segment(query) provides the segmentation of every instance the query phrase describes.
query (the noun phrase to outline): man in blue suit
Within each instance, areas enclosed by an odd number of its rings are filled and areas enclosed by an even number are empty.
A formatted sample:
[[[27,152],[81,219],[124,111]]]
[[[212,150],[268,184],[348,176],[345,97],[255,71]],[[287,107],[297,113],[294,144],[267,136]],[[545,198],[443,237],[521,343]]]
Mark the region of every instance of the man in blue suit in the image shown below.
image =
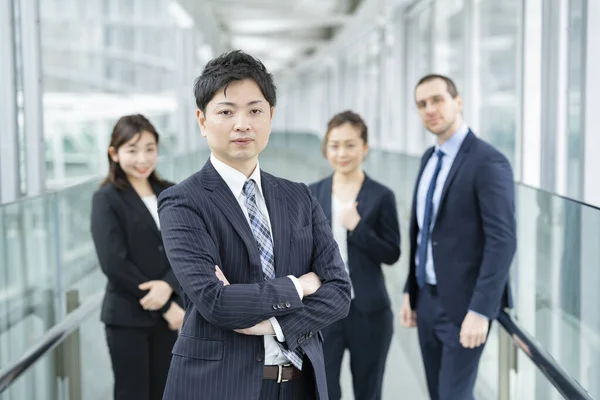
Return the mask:
[[[346,316],[350,306],[350,283],[329,223],[317,201],[305,185],[281,179],[260,170],[258,156],[268,142],[276,97],[272,76],[260,61],[240,51],[234,51],[211,60],[195,83],[196,114],[202,134],[211,149],[211,157],[200,171],[181,183],[162,192],[159,201],[159,213],[165,250],[182,290],[186,313],[180,335],[173,349],[173,356],[163,399],[182,400],[259,400],[328,399],[323,354],[321,329]]]
[[[425,128],[436,136],[436,144],[425,152],[414,192],[410,230],[411,255],[409,271],[401,313],[402,324],[407,327],[417,326],[420,344],[430,397],[435,400],[473,400],[473,392],[479,362],[492,320],[496,318],[501,308],[510,307],[509,270],[516,248],[513,172],[509,163],[499,151],[475,136],[462,119],[463,102],[452,80],[442,75],[428,75],[421,79],[415,88],[415,100]]]

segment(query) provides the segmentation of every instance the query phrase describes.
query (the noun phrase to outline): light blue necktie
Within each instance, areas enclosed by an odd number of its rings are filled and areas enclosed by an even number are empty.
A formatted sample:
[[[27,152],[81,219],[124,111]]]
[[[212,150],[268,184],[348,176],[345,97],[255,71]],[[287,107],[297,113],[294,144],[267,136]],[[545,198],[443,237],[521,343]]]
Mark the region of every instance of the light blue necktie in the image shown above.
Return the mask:
[[[274,279],[275,277],[273,242],[266,218],[259,210],[256,200],[256,185],[255,181],[250,179],[245,182],[243,188],[243,193],[245,197],[245,203],[249,216],[251,229],[258,247],[265,280]],[[280,343],[276,341],[284,354],[292,363],[297,368],[301,371],[302,365],[302,356],[299,352],[300,348],[295,352],[285,349]]]
[[[417,282],[420,288],[425,287],[426,268],[428,249],[428,245],[430,238],[430,231],[433,214],[433,195],[435,191],[437,179],[442,166],[442,159],[444,154],[441,150],[437,150],[436,154],[438,158],[434,173],[430,182],[425,201],[425,207],[423,221],[420,232],[421,232],[420,240],[417,252],[418,264],[416,273],[417,277]]]

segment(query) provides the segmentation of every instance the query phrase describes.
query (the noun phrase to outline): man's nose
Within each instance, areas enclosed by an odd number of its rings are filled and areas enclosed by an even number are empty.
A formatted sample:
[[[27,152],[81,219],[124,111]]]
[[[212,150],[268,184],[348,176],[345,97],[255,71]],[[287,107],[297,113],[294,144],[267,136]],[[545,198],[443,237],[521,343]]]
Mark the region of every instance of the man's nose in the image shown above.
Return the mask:
[[[245,131],[249,130],[250,126],[250,125],[246,116],[242,113],[236,118],[234,129],[237,130],[241,131]]]

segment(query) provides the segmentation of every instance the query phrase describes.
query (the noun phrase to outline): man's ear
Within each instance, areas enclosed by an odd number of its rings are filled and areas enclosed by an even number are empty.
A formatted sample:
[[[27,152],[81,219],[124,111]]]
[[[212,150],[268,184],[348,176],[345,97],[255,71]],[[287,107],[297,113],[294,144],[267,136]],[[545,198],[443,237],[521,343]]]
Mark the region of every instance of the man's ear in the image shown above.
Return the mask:
[[[202,110],[198,109],[196,111],[196,116],[200,130],[201,130],[201,135],[206,138],[206,132],[205,134],[206,126],[206,118]]]
[[[110,146],[108,150],[109,155],[113,161],[113,162],[118,163],[119,161],[117,152],[114,146]]]
[[[459,110],[462,111],[463,109],[463,100],[461,96],[459,95],[457,95],[456,99]]]
[[[274,114],[274,112],[275,108],[273,107],[270,108],[270,113],[271,119],[273,118]]]

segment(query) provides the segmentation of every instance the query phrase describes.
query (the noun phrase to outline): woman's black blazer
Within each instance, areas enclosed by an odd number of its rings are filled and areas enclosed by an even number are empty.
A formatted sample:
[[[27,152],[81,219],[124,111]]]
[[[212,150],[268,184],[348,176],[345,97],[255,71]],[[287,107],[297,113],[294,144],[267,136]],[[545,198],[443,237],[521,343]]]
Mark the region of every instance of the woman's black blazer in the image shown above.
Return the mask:
[[[160,231],[145,204],[132,187],[122,191],[109,182],[100,188],[93,195],[91,223],[91,230],[97,254],[101,268],[108,280],[100,318],[105,324],[132,327],[152,327],[163,317],[161,311],[145,311],[138,301],[149,292],[138,289],[138,285],[149,280],[165,280],[173,289],[173,294],[163,311],[167,309],[171,300],[181,304],[180,287],[165,254]],[[152,184],[154,193],[158,196],[162,190],[173,184],[166,185]]]
[[[363,312],[371,312],[383,309],[390,306],[390,301],[381,267],[381,263],[390,265],[394,264],[400,258],[400,233],[394,193],[388,188],[366,176],[357,196],[358,210],[361,219],[353,232],[348,232],[347,238],[348,256],[348,267],[355,294],[354,305]],[[310,185],[310,190],[318,200],[331,225],[332,175],[325,179]]]

